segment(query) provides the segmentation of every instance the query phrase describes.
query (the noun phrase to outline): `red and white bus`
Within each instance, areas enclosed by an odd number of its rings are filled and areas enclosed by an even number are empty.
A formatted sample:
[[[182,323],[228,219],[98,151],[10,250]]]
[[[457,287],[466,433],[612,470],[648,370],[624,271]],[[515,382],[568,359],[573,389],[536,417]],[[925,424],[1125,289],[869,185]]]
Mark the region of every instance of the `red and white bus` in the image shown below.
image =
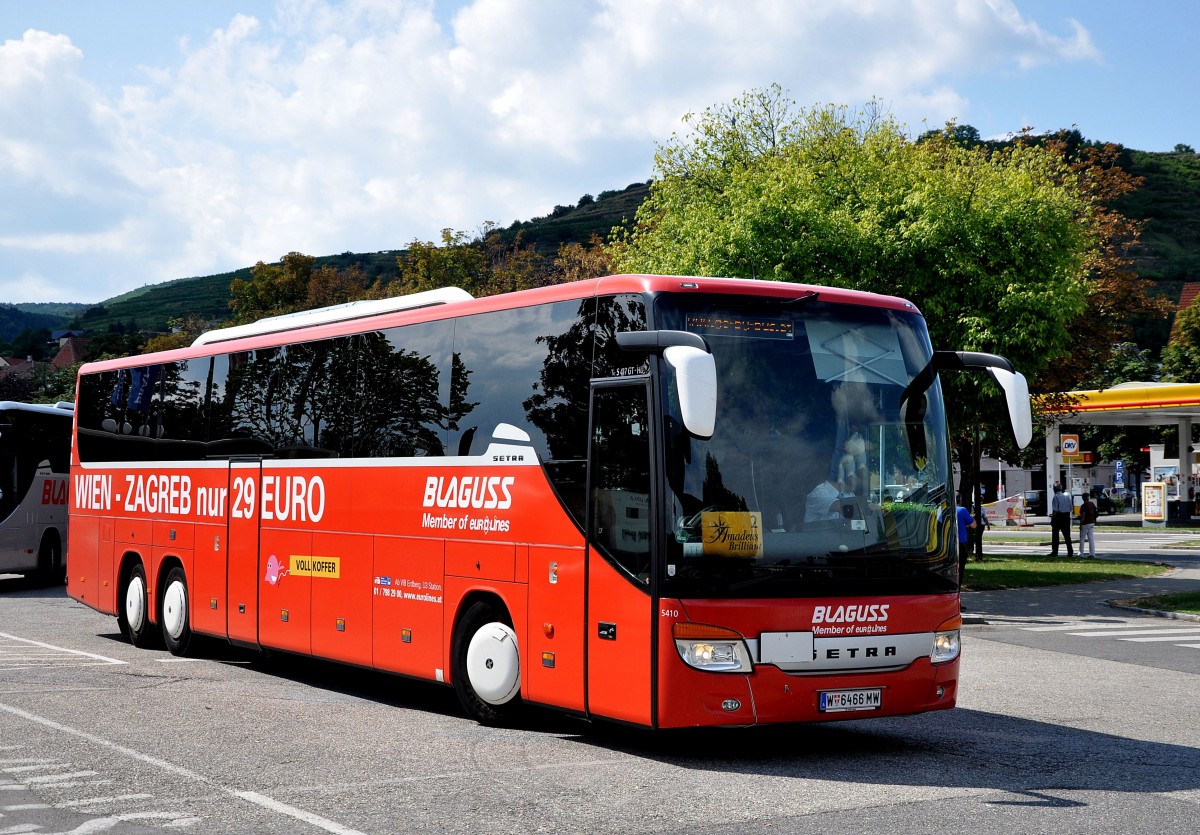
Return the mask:
[[[67,504],[72,425],[71,404],[39,405],[0,400],[0,573],[28,574],[45,584],[62,583],[68,532]]]
[[[938,368],[986,366],[1007,389],[1025,443],[1030,430],[1025,380],[998,356],[932,352],[923,318],[902,299],[776,282],[627,275],[476,299],[457,289],[343,306],[207,333],[188,349],[84,365],[80,372],[72,475],[69,595],[111,615],[136,646],[161,641],[182,655],[194,633],[452,684],[468,713],[484,723],[501,722],[522,702],[648,727],[759,724],[915,713],[954,706],[957,683],[960,617],[951,472]],[[887,493],[890,484],[907,485],[902,503]]]

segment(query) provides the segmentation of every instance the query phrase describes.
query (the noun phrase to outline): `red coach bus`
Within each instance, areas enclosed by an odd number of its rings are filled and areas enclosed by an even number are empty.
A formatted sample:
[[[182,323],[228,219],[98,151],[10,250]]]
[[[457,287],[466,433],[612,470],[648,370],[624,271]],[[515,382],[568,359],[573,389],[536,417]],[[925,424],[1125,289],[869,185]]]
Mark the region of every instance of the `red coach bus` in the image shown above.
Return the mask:
[[[646,727],[745,725],[915,713],[954,706],[960,628],[954,504],[939,369],[985,367],[1005,386],[1019,439],[1029,442],[1029,402],[1024,380],[999,356],[932,351],[922,317],[901,299],[777,282],[652,276],[611,277],[479,299],[455,289],[297,314],[205,334],[188,349],[84,365],[80,372],[72,476],[69,595],[118,619],[121,630],[139,647],[160,640],[181,655],[195,632],[247,646],[310,655],[453,685],[468,714],[485,723],[503,722],[523,701]]]

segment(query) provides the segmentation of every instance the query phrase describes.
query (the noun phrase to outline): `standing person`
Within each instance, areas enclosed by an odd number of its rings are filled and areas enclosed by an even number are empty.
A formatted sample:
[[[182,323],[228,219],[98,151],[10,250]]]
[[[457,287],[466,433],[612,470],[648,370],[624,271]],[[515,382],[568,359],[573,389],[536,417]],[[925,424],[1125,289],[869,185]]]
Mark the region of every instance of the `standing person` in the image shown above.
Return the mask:
[[[1087,558],[1096,558],[1094,526],[1098,518],[1098,509],[1090,494],[1085,494],[1079,513],[1080,527],[1079,541],[1081,556],[1085,556],[1084,552],[1085,542],[1088,546]]]
[[[971,533],[976,527],[976,522],[966,507],[963,498],[960,494],[956,510],[959,548],[960,587],[965,576],[965,570],[970,550]]]
[[[1073,505],[1071,497],[1064,493],[1060,484],[1055,483],[1053,488],[1054,494],[1051,503],[1051,520],[1052,540],[1050,556],[1056,557],[1058,553],[1060,532],[1065,539],[1067,558],[1073,557],[1073,550],[1070,529],[1070,522]]]

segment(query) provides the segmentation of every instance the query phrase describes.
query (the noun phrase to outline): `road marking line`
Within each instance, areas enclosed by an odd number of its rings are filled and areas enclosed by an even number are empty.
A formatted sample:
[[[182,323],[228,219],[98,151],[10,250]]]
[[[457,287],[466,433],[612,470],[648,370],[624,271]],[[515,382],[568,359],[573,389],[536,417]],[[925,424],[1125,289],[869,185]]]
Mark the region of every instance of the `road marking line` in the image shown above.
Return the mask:
[[[362,835],[354,830],[340,825],[316,815],[280,802],[255,792],[246,791],[244,792],[232,792],[237,796],[248,801],[296,818],[328,831],[344,835]]]
[[[0,632],[0,638],[4,638],[40,647],[83,656],[99,660],[107,663],[116,665],[127,664],[127,662],[88,652],[66,648],[28,639],[22,638],[6,633]]]
[[[69,801],[65,801],[55,805],[59,808],[70,808],[114,802],[133,800],[151,799],[153,795],[145,793],[138,793],[115,796],[100,797]]]
[[[1200,628],[1193,628],[1177,627],[1173,629],[1152,629],[1121,631],[1099,632],[1077,632],[1067,633],[1073,636],[1090,637],[1106,637],[1121,638],[1125,636],[1174,635],[1183,638],[1189,638],[1200,636]]]
[[[32,776],[24,778],[23,781],[28,785],[36,784],[40,785],[58,783],[66,781],[74,780],[75,778],[97,776],[97,772],[89,770],[52,775]]]
[[[1109,623],[1099,622],[1095,623],[1081,622],[1049,626],[1025,627],[1023,631],[1039,632],[1062,631],[1068,631],[1074,629],[1117,629],[1148,628],[1159,624],[1151,623],[1141,624],[1125,622],[1119,623]]]
[[[1131,637],[1119,638],[1118,640],[1129,642],[1140,642],[1144,643],[1153,642],[1176,642],[1182,640],[1192,640],[1200,636],[1194,633],[1180,635],[1163,637]]]
[[[35,765],[14,766],[1,769],[4,773],[12,774],[30,771],[34,771],[70,767],[70,764],[55,762],[45,762]]]
[[[195,772],[160,758],[144,753],[82,730],[71,727],[7,704],[0,703],[0,710],[51,729],[78,737],[148,765],[153,766],[186,779],[198,782],[245,801],[296,819],[337,835],[365,835],[356,830],[320,816],[288,805],[256,792],[236,790]]]

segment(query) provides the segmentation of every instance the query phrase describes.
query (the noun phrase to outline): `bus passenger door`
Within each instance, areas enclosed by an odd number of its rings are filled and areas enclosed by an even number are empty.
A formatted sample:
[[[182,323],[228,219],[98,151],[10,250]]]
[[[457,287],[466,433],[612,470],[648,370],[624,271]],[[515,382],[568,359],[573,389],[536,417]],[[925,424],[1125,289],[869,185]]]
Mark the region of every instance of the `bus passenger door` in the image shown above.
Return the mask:
[[[226,620],[228,637],[232,641],[255,645],[259,643],[258,627],[259,585],[268,567],[260,566],[259,552],[262,467],[261,459],[230,459],[228,532],[225,553],[227,569]]]
[[[589,458],[587,581],[587,713],[643,725],[653,724],[652,693],[655,636],[652,587],[653,497],[651,474],[651,441],[647,384],[598,385],[592,391],[592,428]]]

